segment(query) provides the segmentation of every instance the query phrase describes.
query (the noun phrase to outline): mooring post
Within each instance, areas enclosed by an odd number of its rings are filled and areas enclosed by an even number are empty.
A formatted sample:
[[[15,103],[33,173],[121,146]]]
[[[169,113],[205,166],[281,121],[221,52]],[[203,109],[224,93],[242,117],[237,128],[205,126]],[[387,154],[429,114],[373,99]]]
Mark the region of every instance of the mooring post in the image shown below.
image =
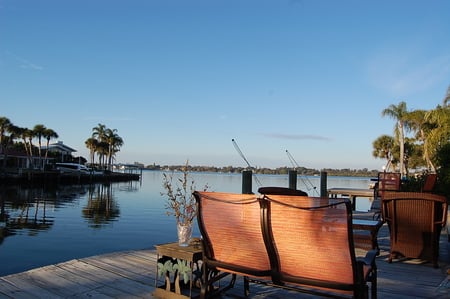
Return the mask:
[[[295,170],[289,170],[288,173],[289,184],[289,188],[292,189],[296,190],[297,188],[297,171]]]
[[[242,193],[245,194],[252,194],[252,171],[250,170],[244,170],[242,173]]]
[[[320,196],[323,197],[328,197],[327,186],[327,172],[323,171],[321,171],[320,174]]]

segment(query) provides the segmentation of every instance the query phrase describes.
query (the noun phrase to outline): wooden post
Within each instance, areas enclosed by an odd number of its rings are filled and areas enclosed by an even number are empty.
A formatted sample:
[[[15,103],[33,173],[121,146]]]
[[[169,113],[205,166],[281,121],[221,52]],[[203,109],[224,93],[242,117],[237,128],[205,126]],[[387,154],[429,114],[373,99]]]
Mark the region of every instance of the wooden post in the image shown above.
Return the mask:
[[[328,197],[327,186],[327,172],[323,171],[321,171],[320,174],[320,196],[323,197]]]
[[[250,170],[244,170],[242,173],[242,193],[245,194],[252,194],[252,171]]]
[[[296,190],[297,188],[297,171],[295,170],[290,170],[288,171],[289,183],[289,188],[292,189]]]

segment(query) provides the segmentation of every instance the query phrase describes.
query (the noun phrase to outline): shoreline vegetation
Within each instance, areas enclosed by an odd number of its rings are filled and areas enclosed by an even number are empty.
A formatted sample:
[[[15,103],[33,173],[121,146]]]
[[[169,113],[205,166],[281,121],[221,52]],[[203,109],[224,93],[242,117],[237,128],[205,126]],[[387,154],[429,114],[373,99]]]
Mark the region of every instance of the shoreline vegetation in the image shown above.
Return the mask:
[[[269,174],[286,175],[289,171],[294,170],[292,167],[279,167],[274,169],[270,168],[254,168],[250,169],[247,167],[241,167],[227,166],[223,167],[207,166],[194,166],[188,165],[188,172],[207,172],[230,173],[241,173],[245,170],[252,170],[254,174]],[[301,167],[297,167],[296,170],[298,175],[307,176],[318,176],[322,172],[327,172],[327,175],[334,176],[342,176],[365,177],[377,177],[380,171],[376,170],[370,170],[366,168],[362,169],[339,169],[325,168],[321,170],[307,168]],[[154,164],[155,165],[141,166],[142,169],[147,170],[177,171],[181,171],[186,165],[166,165],[162,166]]]

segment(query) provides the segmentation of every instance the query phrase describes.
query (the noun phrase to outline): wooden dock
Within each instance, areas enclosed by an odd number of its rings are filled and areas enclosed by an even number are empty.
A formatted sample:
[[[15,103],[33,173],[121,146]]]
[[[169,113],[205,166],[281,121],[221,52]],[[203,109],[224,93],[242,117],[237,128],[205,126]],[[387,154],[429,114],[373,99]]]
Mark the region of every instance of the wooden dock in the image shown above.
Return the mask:
[[[16,274],[0,277],[0,298],[153,298],[156,270],[156,251],[152,248],[141,250],[120,252],[72,260],[54,265],[47,266]],[[379,239],[381,254],[377,259],[378,273],[378,298],[410,299],[415,298],[450,298],[450,285],[448,272],[450,268],[450,245],[445,229],[441,235],[439,268],[435,270],[430,263],[421,263],[417,260],[401,261],[396,261],[390,264],[386,261],[389,248],[389,239],[386,224],[379,231]],[[250,298],[318,298],[309,295],[258,285],[251,284],[250,288],[251,292]],[[220,298],[243,298],[242,279],[238,279],[239,283],[234,289],[228,291]]]

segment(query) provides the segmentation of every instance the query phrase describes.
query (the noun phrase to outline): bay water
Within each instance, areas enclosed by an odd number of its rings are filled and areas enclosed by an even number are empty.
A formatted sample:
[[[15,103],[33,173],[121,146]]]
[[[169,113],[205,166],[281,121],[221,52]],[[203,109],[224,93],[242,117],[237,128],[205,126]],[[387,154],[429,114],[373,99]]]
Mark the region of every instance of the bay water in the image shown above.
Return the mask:
[[[153,248],[157,244],[176,241],[177,236],[175,219],[166,215],[165,204],[166,198],[161,196],[163,171],[144,171],[140,181],[136,181],[106,184],[82,185],[67,185],[35,187],[19,186],[0,186],[0,276],[21,272],[34,268],[79,258],[112,252]],[[223,173],[190,173],[190,179],[194,180],[199,190],[207,183],[210,187],[210,191],[242,193],[242,175]],[[328,177],[327,181],[327,188],[339,187],[344,188],[368,188],[371,178],[349,177]],[[288,187],[288,175],[257,175],[258,180],[253,182],[253,192],[257,194],[257,182],[264,186]],[[307,192],[311,196],[320,196],[320,177],[313,176],[307,177],[298,176],[297,188]],[[357,199],[357,210],[363,211],[371,207],[367,199]],[[199,236],[198,227],[194,224],[194,236]],[[181,173],[174,173],[174,179],[181,177]]]

